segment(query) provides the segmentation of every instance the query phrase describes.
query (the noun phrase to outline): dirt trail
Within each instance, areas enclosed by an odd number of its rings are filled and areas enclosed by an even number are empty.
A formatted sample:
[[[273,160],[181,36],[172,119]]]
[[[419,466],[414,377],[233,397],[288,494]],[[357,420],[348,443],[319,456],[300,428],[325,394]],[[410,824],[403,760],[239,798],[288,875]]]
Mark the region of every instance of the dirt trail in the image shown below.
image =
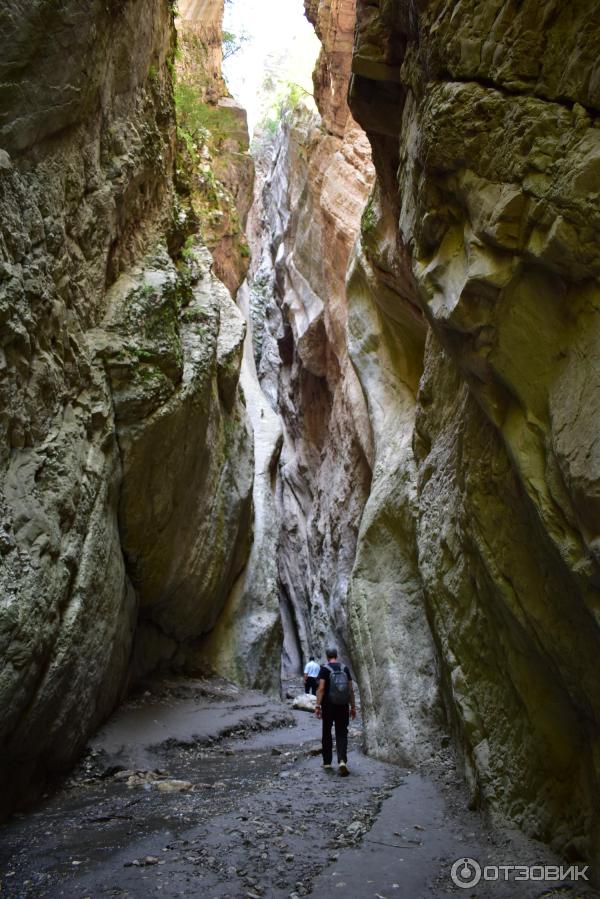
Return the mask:
[[[429,773],[409,771],[368,758],[360,752],[360,727],[351,727],[349,779],[323,771],[318,751],[319,724],[313,717],[258,693],[243,692],[220,681],[173,681],[157,684],[124,705],[92,743],[88,754],[73,774],[34,810],[15,818],[0,831],[0,896],[4,899],[67,897],[71,899],[174,897],[241,899],[338,895],[352,899],[426,899],[462,896],[496,899],[547,895],[592,896],[592,892],[550,891],[549,884],[491,883],[467,891],[453,886],[449,871],[454,860],[467,855],[483,863],[551,863],[548,851],[513,834],[491,831],[479,814],[467,810],[449,751],[443,749]]]

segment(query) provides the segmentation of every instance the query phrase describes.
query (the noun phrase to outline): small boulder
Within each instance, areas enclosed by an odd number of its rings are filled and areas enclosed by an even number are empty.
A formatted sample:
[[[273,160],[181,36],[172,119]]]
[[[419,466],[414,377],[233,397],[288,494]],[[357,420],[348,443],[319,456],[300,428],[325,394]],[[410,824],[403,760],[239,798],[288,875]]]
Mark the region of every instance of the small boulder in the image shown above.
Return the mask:
[[[192,783],[188,781],[172,779],[157,782],[155,785],[157,790],[161,792],[168,793],[183,792],[192,789]]]
[[[292,708],[315,713],[316,697],[311,694],[300,694],[295,697],[292,703]]]

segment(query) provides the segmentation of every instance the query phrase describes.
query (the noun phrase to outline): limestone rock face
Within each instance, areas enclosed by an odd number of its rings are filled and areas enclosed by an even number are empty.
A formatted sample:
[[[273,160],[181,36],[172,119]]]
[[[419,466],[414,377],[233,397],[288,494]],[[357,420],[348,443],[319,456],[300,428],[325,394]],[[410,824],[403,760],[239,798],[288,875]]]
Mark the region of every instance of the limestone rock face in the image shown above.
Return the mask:
[[[4,3],[0,15],[0,230],[0,401],[2,408],[0,455],[1,560],[0,565],[0,700],[1,792],[3,809],[36,788],[40,770],[64,765],[79,750],[91,728],[111,709],[123,688],[129,661],[135,615],[135,598],[126,571],[119,540],[118,513],[121,460],[114,428],[112,397],[104,373],[93,364],[85,334],[102,316],[105,286],[137,253],[154,228],[169,229],[171,194],[168,172],[173,160],[173,120],[170,77],[166,63],[174,48],[169,5],[133,0],[125,4],[94,3],[84,11],[79,4]],[[156,66],[157,78],[147,77],[151,61]]]
[[[178,255],[193,225],[174,198],[175,124],[172,77],[174,40],[172,5],[166,0],[129,0],[123,3],[32,2],[5,2],[0,11],[0,347],[0,814],[39,790],[44,774],[67,766],[122,694],[132,673],[160,664],[200,666],[199,641],[213,626],[249,553],[253,473],[251,432],[238,385],[245,325],[226,288],[211,274],[212,261],[198,237]]]
[[[282,590],[282,617],[285,635],[284,670],[295,671],[309,652],[323,653],[326,643],[335,641],[345,653],[346,601],[358,525],[371,480],[368,458],[370,436],[363,396],[348,357],[346,339],[347,301],[344,281],[346,268],[373,176],[367,140],[345,107],[342,136],[325,130],[310,112],[300,109],[285,119],[265,187],[265,217],[270,229],[269,255],[274,277],[263,270],[263,283],[274,289],[280,316],[270,313],[270,333],[277,342],[277,384],[272,383],[268,340],[262,344],[259,369],[265,388],[283,418],[284,430],[278,489],[281,523],[279,546],[279,577]],[[343,95],[344,71],[333,74]]]
[[[139,599],[140,627],[137,640],[137,670],[149,670],[160,662],[184,665],[201,637],[213,628],[234,581],[246,561],[251,535],[251,501],[253,474],[252,441],[246,414],[237,391],[246,323],[223,285],[211,273],[212,261],[207,249],[188,252],[184,272],[177,272],[166,252],[158,250],[139,267],[122,276],[107,294],[108,310],[101,326],[89,336],[108,373],[112,389],[123,479],[119,508],[121,538],[130,577]]]
[[[254,472],[252,500],[252,544],[246,566],[231,589],[227,602],[215,626],[202,645],[202,656],[221,674],[239,683],[278,694],[280,685],[280,661],[282,642],[282,631],[279,606],[279,590],[277,552],[281,523],[276,497],[276,472],[282,441],[281,420],[271,407],[260,387],[254,357],[249,285],[244,283],[236,300],[245,320],[249,325],[245,339],[240,381],[246,409],[254,435]]]
[[[433,645],[425,613],[416,549],[416,467],[412,454],[415,405],[425,333],[422,316],[411,307],[400,321],[410,332],[405,341],[395,314],[387,321],[387,314],[396,304],[395,224],[390,210],[381,239],[352,254],[361,223],[367,237],[374,230],[377,213],[375,197],[364,212],[366,196],[372,178],[364,134],[351,115],[346,101],[355,23],[355,0],[309,0],[304,6],[324,46],[313,77],[321,117],[330,134],[311,159],[334,154],[324,177],[308,165],[303,201],[305,212],[285,224],[296,243],[286,265],[289,273],[288,316],[304,368],[326,379],[328,389],[320,409],[292,366],[283,396],[292,397],[286,408],[294,439],[292,464],[282,472],[283,498],[289,504],[281,538],[286,562],[283,579],[295,608],[317,603],[310,625],[301,630],[303,648],[310,644],[311,633],[318,634],[317,649],[322,649],[332,620],[334,637],[348,633],[350,654],[359,680],[367,746],[371,752],[413,763],[430,755],[438,704]],[[314,543],[293,529],[286,533],[286,519],[297,520],[301,505],[303,516],[317,521],[343,559],[333,591],[323,573],[305,597],[294,595],[303,568],[328,572],[333,567],[322,537]],[[292,405],[312,411],[312,432],[292,410]],[[293,460],[311,458],[303,442],[318,456],[297,473]],[[293,155],[289,165],[293,179],[303,165]],[[321,251],[327,259],[321,271],[314,261]],[[301,266],[308,273],[304,281],[293,274]],[[297,286],[307,282],[317,300]],[[323,321],[328,345],[320,338]],[[352,256],[347,285],[343,280]]]
[[[348,127],[354,128],[347,102],[347,92],[351,67],[354,31],[356,17],[355,0],[305,0],[305,11],[308,18],[312,23],[321,42],[322,48],[313,75],[315,94],[322,119],[328,130],[337,136],[343,138]]]
[[[183,45],[181,55],[183,59],[182,70],[188,66],[195,71],[196,75],[201,77],[202,100],[217,103],[227,92],[222,73],[223,51],[222,28],[224,12],[224,0],[179,0],[177,7],[177,28]]]
[[[553,4],[405,2],[359,2],[350,107],[371,138],[379,188],[363,217],[363,254],[357,257],[358,294],[362,292],[366,258],[380,288],[375,292],[385,331],[392,328],[399,349],[382,369],[400,396],[417,385],[404,460],[389,481],[388,492],[399,491],[416,470],[416,489],[409,510],[416,527],[415,558],[439,660],[444,699],[462,751],[474,795],[571,856],[598,858],[597,786],[600,692],[593,674],[600,641],[597,617],[600,584],[597,553],[596,366],[595,313],[599,303],[600,135],[595,122],[600,104],[597,57],[600,29],[595,3],[583,2],[569,9]],[[371,379],[372,365],[358,342],[353,355],[363,384]],[[352,603],[360,638],[364,605]],[[379,387],[370,408],[372,422],[383,390]],[[354,577],[361,576],[360,543]]]
[[[412,764],[429,758],[435,743],[435,729],[440,710],[433,645],[426,616],[417,549],[417,471],[412,448],[416,399],[424,334],[421,320],[408,305],[404,307],[396,291],[386,283],[370,251],[356,248],[348,280],[349,313],[348,340],[350,353],[366,398],[373,437],[372,478],[369,495],[361,521],[349,595],[349,635],[360,688],[367,749],[374,754]]]
[[[223,56],[223,23],[224,0],[181,0],[178,6],[178,49],[176,67],[177,82],[175,92],[178,120],[178,186],[187,199],[191,215],[198,224],[203,238],[213,257],[215,274],[229,289],[234,298],[248,270],[250,254],[244,234],[247,217],[253,200],[254,164],[249,152],[249,138],[246,112],[230,97],[221,72]]]

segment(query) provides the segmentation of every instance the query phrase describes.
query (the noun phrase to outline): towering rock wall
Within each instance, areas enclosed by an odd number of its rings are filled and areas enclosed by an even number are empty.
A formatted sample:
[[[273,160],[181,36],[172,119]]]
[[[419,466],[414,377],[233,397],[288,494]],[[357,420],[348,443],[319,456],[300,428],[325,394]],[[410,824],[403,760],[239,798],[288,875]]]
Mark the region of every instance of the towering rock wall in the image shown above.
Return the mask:
[[[594,672],[600,642],[597,537],[596,315],[599,302],[600,134],[597,126],[600,92],[597,62],[600,26],[596,4],[516,3],[359,2],[350,107],[370,136],[379,185],[363,217],[362,245],[352,268],[350,349],[368,398],[375,439],[391,427],[386,398],[393,394],[398,413],[393,460],[380,480],[394,519],[400,518],[402,551],[392,553],[398,574],[394,601],[362,600],[364,580],[374,597],[388,595],[378,571],[388,570],[385,534],[373,532],[365,513],[352,585],[351,624],[356,649],[364,655],[374,642],[374,659],[394,643],[377,631],[382,603],[389,621],[404,621],[421,592],[431,621],[446,708],[455,728],[474,798],[484,800],[572,857],[598,858],[598,736],[600,694]],[[401,721],[383,735],[386,746],[406,729]],[[362,678],[369,693],[374,677]],[[409,650],[413,673],[421,674]]]
[[[281,445],[281,425],[259,387],[254,357],[248,286],[245,281],[251,254],[245,235],[247,218],[254,198],[254,162],[250,155],[246,112],[230,96],[221,71],[223,56],[223,0],[182,0],[178,7],[178,52],[175,98],[178,117],[178,185],[185,200],[187,213],[196,224],[213,260],[214,273],[226,285],[241,311],[229,338],[239,370],[244,412],[252,431],[253,471],[248,471],[246,445],[231,445],[241,464],[230,469],[231,478],[221,484],[222,496],[239,497],[240,475],[253,486],[251,508],[244,507],[243,523],[237,508],[218,539],[223,539],[222,552],[240,524],[245,538],[242,555],[235,555],[234,581],[217,569],[218,578],[204,581],[216,625],[187,653],[187,663],[208,667],[241,684],[278,693],[281,643],[276,555],[279,527],[273,476]],[[207,507],[197,524],[198,544],[209,559],[215,555],[214,514]],[[216,458],[214,436],[209,429],[204,439],[205,455]],[[207,485],[220,476],[207,468],[204,456],[196,455],[196,464],[204,466]],[[235,396],[237,366],[230,377],[230,395]],[[210,571],[201,557],[201,568]]]
[[[174,196],[175,127],[172,74],[175,50],[172,5],[166,0],[79,3],[5,2],[0,11],[0,399],[2,409],[0,452],[0,804],[2,812],[36,790],[45,773],[66,765],[123,692],[131,670],[143,671],[158,664],[198,664],[198,640],[212,628],[247,557],[250,541],[253,470],[251,432],[237,386],[245,326],[226,289],[211,274],[212,260],[193,233],[191,217]],[[134,634],[138,613],[140,620],[132,665]]]
[[[257,329],[255,342],[260,382],[283,421],[283,440],[278,479],[278,495],[281,520],[278,559],[285,637],[284,670],[295,671],[310,651],[322,653],[326,642],[336,639],[345,650],[346,600],[358,524],[368,492],[370,437],[363,397],[347,355],[345,272],[373,175],[366,136],[351,118],[345,99],[354,21],[353,7],[346,4],[347,15],[339,19],[329,11],[319,13],[317,30],[325,45],[315,78],[315,98],[323,115],[320,119],[302,107],[285,114],[263,193],[269,242],[252,284]],[[274,291],[279,307],[265,307],[265,297]]]
[[[254,355],[250,287],[246,282],[238,293],[237,302],[248,325],[244,346],[240,380],[246,409],[254,434],[254,467],[252,525],[252,545],[246,566],[235,582],[215,627],[201,645],[201,657],[220,673],[238,683],[278,695],[280,691],[280,664],[283,635],[280,615],[277,553],[281,524],[281,519],[276,497],[276,473],[282,442],[282,428],[280,419],[269,403],[259,384]]]
[[[249,138],[246,112],[231,98],[222,75],[224,0],[182,0],[178,5],[177,31],[178,42],[175,97],[177,110],[179,163],[177,185],[180,192],[187,197],[189,211],[212,255],[215,274],[228,287],[233,299],[247,272],[250,254],[245,237],[246,220],[253,198],[254,166],[249,151]]]
[[[426,329],[421,313],[413,307],[387,317],[396,304],[396,236],[393,210],[386,217],[386,232],[353,255],[353,246],[362,227],[366,237],[374,233],[378,202],[375,196],[364,211],[373,176],[364,133],[350,113],[347,102],[355,24],[355,0],[309,0],[304,4],[323,46],[314,74],[315,96],[327,135],[319,136],[306,121],[292,125],[269,187],[280,216],[281,247],[275,240],[285,316],[290,327],[282,342],[280,405],[287,428],[280,473],[283,516],[280,558],[283,589],[297,627],[301,651],[322,650],[327,639],[334,638],[351,657],[358,676],[368,750],[412,763],[431,755],[438,704],[433,645],[426,617],[416,549],[416,471],[411,446],[417,392]],[[400,326],[404,325],[410,337],[406,341]]]
[[[86,333],[103,317],[106,286],[139,252],[154,230],[168,230],[170,199],[169,169],[173,161],[172,110],[166,63],[173,49],[170,7],[142,0],[124,5],[96,3],[84,11],[79,3],[7,3],[0,12],[2,105],[0,114],[2,238],[2,371],[1,509],[3,541],[0,590],[2,793],[9,803],[41,755],[52,764],[70,757],[96,721],[109,711],[124,684],[135,617],[135,597],[127,576],[119,541],[118,507],[121,467],[109,386],[88,350]],[[148,76],[151,63],[161,75],[151,84]]]
[[[224,0],[179,0],[177,7],[177,27],[180,38],[179,69],[183,74],[187,70],[200,90],[202,101],[215,104],[228,93],[222,74],[223,50],[223,41],[222,28],[224,12]]]
[[[424,335],[423,319],[411,304],[403,302],[402,284],[395,281],[398,272],[393,216],[383,214],[378,187],[362,217],[363,242],[354,253],[348,279],[349,316],[348,329],[349,351],[366,398],[373,435],[373,476],[368,500],[361,522],[349,596],[349,637],[359,680],[367,749],[378,755],[411,764],[430,758],[435,739],[435,725],[440,713],[433,643],[426,615],[422,580],[419,572],[416,521],[418,513],[417,472],[412,446],[417,391],[421,372]]]

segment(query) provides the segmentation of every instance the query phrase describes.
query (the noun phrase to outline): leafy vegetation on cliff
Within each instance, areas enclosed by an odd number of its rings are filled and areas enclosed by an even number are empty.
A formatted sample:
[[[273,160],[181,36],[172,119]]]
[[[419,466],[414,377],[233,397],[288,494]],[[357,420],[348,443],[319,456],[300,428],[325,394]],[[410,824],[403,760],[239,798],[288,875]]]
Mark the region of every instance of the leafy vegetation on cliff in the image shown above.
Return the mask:
[[[247,271],[249,253],[243,232],[243,220],[251,200],[253,175],[252,161],[248,154],[248,139],[245,113],[229,99],[222,77],[215,77],[213,54],[220,43],[212,36],[210,41],[197,29],[181,24],[179,35],[179,46],[175,68],[175,99],[178,145],[178,188],[189,213],[198,224],[203,238],[213,255],[216,273],[234,293]],[[225,34],[225,40],[231,40],[234,36]]]

